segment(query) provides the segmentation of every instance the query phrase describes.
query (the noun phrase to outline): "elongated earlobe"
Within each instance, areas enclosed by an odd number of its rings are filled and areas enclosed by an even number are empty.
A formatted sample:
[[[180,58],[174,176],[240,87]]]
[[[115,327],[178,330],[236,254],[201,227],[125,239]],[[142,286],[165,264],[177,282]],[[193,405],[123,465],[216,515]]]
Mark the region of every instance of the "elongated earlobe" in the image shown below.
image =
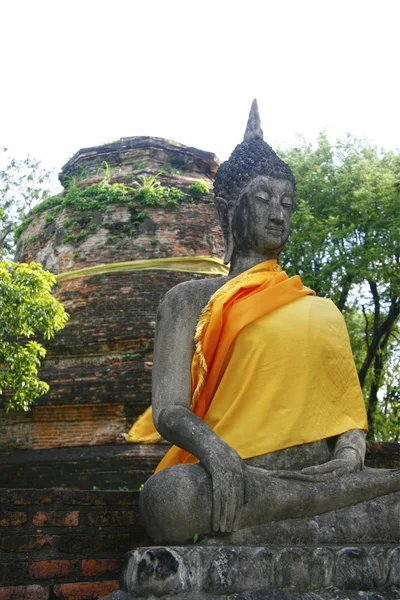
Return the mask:
[[[232,218],[231,209],[230,203],[221,197],[216,197],[215,202],[221,226],[224,238],[225,251],[224,262],[226,264],[230,263],[232,256],[234,247],[233,242],[232,230],[231,223]]]

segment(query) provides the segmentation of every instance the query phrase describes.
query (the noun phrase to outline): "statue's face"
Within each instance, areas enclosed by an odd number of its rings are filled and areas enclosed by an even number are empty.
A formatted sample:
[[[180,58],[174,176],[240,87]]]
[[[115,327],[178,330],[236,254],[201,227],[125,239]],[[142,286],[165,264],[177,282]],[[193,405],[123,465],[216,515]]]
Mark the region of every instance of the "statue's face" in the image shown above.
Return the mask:
[[[233,210],[232,231],[235,248],[240,251],[245,252],[251,250],[255,251],[259,254],[269,256],[278,256],[285,245],[289,235],[294,194],[293,184],[289,180],[279,179],[268,176],[257,176],[249,182],[241,192]]]

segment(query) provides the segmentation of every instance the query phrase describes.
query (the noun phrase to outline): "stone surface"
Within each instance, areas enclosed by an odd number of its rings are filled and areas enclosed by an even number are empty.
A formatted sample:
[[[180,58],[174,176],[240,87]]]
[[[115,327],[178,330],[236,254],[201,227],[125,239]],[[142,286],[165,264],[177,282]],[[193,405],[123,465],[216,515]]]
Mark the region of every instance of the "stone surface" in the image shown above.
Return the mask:
[[[220,545],[222,541],[229,545],[259,545],[272,543],[292,545],[297,544],[339,544],[360,543],[365,544],[400,543],[400,491],[352,506],[310,518],[300,519],[290,519],[268,523],[255,527],[239,530],[229,534],[200,538],[202,545]]]
[[[271,598],[282,600],[293,598],[325,599],[358,598],[396,598],[394,594],[400,585],[399,559],[400,547],[394,545],[360,546],[301,545],[295,546],[266,545],[261,547],[234,547],[230,546],[208,547],[201,546],[141,548],[130,552],[121,581],[121,588],[132,597],[147,598],[229,598],[233,600]]]
[[[95,181],[101,181],[104,176],[101,170],[106,160],[112,172],[112,182],[122,181],[126,182],[127,178],[137,174],[149,172],[156,173],[169,169],[164,174],[178,180],[183,176],[193,181],[200,176],[214,177],[220,163],[218,159],[213,153],[204,151],[162,138],[144,136],[126,137],[111,143],[79,150],[63,167],[59,177],[61,183],[64,187],[71,176],[84,173],[86,178],[81,181],[85,184]]]

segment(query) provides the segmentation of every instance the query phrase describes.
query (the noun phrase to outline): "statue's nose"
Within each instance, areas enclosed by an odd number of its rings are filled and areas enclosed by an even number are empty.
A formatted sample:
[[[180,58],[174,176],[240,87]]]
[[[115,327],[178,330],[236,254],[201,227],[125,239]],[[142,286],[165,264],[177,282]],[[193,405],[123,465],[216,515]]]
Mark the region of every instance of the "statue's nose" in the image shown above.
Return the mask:
[[[271,214],[270,212],[269,220],[277,223],[283,223],[283,212],[280,203],[274,203],[271,207]]]

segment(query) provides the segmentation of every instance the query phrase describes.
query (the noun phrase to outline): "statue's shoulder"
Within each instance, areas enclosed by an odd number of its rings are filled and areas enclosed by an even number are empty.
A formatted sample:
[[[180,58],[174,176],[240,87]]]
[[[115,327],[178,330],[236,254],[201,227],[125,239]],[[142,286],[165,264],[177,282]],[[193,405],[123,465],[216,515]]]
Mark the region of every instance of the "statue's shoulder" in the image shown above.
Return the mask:
[[[175,312],[195,313],[197,316],[201,310],[207,303],[210,298],[214,293],[218,289],[227,281],[227,277],[218,277],[214,278],[192,280],[180,283],[167,292],[160,303],[159,312]]]

